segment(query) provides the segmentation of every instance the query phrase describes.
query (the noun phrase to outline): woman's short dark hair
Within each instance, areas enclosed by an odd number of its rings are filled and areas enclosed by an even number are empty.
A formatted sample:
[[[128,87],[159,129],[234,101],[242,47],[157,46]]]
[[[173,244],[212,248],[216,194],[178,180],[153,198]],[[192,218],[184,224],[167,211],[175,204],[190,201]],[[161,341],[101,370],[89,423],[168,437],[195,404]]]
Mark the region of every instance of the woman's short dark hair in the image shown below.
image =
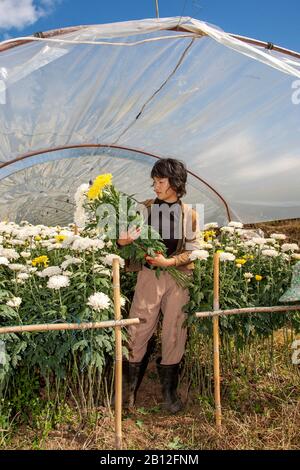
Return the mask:
[[[151,172],[151,178],[157,177],[158,178],[168,178],[171,187],[177,194],[179,198],[183,197],[186,193],[187,170],[184,163],[175,159],[167,158],[158,160],[154,165]]]

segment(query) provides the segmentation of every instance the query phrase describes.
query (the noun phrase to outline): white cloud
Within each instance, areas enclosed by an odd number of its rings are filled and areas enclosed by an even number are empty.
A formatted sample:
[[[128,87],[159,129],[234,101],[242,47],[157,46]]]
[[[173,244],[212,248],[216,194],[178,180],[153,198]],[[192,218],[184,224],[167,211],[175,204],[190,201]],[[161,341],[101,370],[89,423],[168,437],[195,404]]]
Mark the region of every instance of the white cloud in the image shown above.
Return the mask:
[[[0,0],[0,29],[7,30],[14,28],[21,30],[25,27],[35,23],[40,18],[49,15],[53,10],[58,1],[56,0]]]

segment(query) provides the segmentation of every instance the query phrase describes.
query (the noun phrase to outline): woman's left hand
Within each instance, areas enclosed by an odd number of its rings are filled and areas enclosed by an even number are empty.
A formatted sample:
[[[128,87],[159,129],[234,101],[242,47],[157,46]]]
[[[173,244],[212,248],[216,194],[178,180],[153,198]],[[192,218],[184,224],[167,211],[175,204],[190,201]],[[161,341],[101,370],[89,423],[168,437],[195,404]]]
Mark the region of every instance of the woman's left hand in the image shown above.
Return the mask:
[[[147,256],[145,258],[147,261],[151,266],[160,267],[168,267],[173,266],[175,265],[175,261],[174,258],[165,258],[165,256],[161,254],[157,254],[155,257]]]

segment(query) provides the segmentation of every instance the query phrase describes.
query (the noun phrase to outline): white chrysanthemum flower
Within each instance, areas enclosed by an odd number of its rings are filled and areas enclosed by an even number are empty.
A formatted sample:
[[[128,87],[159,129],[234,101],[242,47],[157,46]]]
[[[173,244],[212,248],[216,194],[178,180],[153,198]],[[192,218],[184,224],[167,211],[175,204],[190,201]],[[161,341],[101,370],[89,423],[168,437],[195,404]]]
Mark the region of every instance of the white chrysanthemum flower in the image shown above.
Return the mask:
[[[205,250],[193,250],[190,255],[189,257],[191,261],[193,261],[197,259],[202,260],[207,260],[209,256],[209,252]]]
[[[252,239],[252,243],[253,242],[257,245],[264,245],[266,243],[266,239],[262,237],[255,237]],[[248,246],[250,246],[249,244]]]
[[[93,268],[93,272],[95,273],[99,273],[103,275],[111,276],[112,272],[111,270],[110,270],[106,267],[102,265],[98,264],[94,264]]]
[[[291,260],[291,256],[285,253],[282,253],[281,255],[284,260],[289,261]]]
[[[204,229],[205,231],[208,230],[212,229],[217,228],[219,227],[218,223],[214,222],[210,223],[208,223],[204,225]]]
[[[213,247],[214,246],[210,243],[204,242],[205,241],[200,241],[199,246],[201,250],[204,249],[204,250],[207,249],[212,249]]]
[[[270,235],[270,237],[275,239],[276,240],[284,240],[288,237],[284,234],[280,233],[274,233]]]
[[[124,259],[117,255],[113,254],[109,254],[102,258],[102,260],[103,262],[108,265],[111,266],[113,265],[113,261],[115,258],[119,259],[121,269],[122,268],[123,268],[125,263],[124,260]]]
[[[71,246],[73,242],[78,236],[79,235],[75,235],[73,234],[68,236],[63,240],[62,244],[62,248],[66,248],[70,247],[70,244]]]
[[[261,252],[263,256],[272,257],[277,257],[279,255],[278,251],[271,249],[264,249],[266,250],[262,250],[262,252]]]
[[[68,277],[63,275],[57,275],[50,277],[47,283],[47,286],[48,288],[57,290],[61,288],[67,287],[70,285],[70,281]]]
[[[297,251],[299,250],[299,246],[295,243],[291,243],[291,244],[286,243],[281,246],[281,249],[283,252],[292,251],[292,252]]]
[[[58,250],[62,248],[62,244],[60,243],[55,243],[47,247],[47,251],[49,252],[57,249]]]
[[[113,243],[109,240],[106,244],[107,249],[108,248],[111,248],[113,245]]]
[[[234,221],[232,221],[228,223],[228,227],[232,227],[238,229],[244,228],[243,227],[243,223],[238,222]]]
[[[245,279],[250,279],[254,277],[254,275],[252,273],[248,272],[247,273],[243,273],[245,274],[243,275]]]
[[[228,252],[229,252],[233,253],[234,251],[234,247],[229,246],[225,246],[225,250]]]
[[[251,240],[247,240],[249,241],[244,242],[244,246],[247,247],[255,247],[255,242]]]
[[[101,292],[97,292],[89,297],[88,300],[87,305],[89,305],[93,310],[100,311],[106,309],[110,307],[111,301],[109,297],[105,294]]]
[[[20,258],[20,256],[18,253],[18,252],[13,249],[8,248],[4,248],[0,247],[0,256],[6,257],[7,259],[12,260],[16,260]]]
[[[236,259],[235,255],[231,254],[233,253],[221,252],[220,255],[220,261],[224,262],[229,261],[234,261]]]
[[[28,274],[24,272],[19,272],[21,273],[17,274],[17,279],[23,280],[27,280],[30,277],[29,274]]]
[[[126,301],[125,297],[121,296],[120,299],[120,303],[121,307],[125,307]]]
[[[95,251],[104,248],[105,244],[103,240],[97,239],[92,239],[87,237],[75,236],[74,239],[72,246],[72,250],[82,251],[89,250],[93,250]]]
[[[33,273],[35,273],[36,272],[38,268],[36,267],[29,267],[28,270],[28,272]]]
[[[42,270],[39,274],[40,277],[50,277],[55,276],[61,274],[61,268],[57,266],[46,267],[43,271]]]
[[[66,276],[71,277],[73,274],[73,272],[68,270],[64,271],[61,273]]]
[[[31,253],[29,252],[23,251],[20,253],[23,258],[27,258],[31,257]]]
[[[78,258],[72,257],[68,255],[64,257],[66,258],[66,260],[62,262],[61,267],[64,271],[66,269],[71,265],[78,265],[82,263],[82,260]]]
[[[276,242],[277,241],[273,238],[267,238],[265,239],[267,244],[275,244]]]
[[[235,231],[233,227],[225,226],[223,228],[222,226],[220,230],[223,232],[231,234],[234,234],[234,230]]]
[[[0,257],[0,265],[3,265],[8,266],[9,264],[9,260],[5,257]]]
[[[18,263],[11,263],[10,262],[9,267],[12,271],[22,272],[26,272],[27,271],[27,267],[25,265]]]
[[[22,298],[18,297],[13,297],[13,298],[6,302],[6,306],[7,305],[13,308],[16,308],[20,307],[20,306],[22,302]]]
[[[10,243],[12,244],[10,245],[16,246],[20,246],[24,245],[25,241],[20,240],[16,239],[12,239]]]

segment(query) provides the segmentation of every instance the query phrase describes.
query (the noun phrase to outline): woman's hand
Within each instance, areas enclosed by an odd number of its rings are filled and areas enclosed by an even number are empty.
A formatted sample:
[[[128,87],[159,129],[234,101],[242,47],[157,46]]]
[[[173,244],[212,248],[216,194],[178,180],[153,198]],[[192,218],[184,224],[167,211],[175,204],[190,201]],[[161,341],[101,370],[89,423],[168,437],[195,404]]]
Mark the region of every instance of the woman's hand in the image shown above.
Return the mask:
[[[147,261],[151,266],[162,267],[168,267],[175,266],[175,259],[173,258],[165,258],[165,256],[164,255],[159,253],[154,257],[149,256],[145,256],[145,258]]]
[[[141,233],[141,228],[132,227],[127,231],[129,232],[123,232],[120,234],[120,238],[117,241],[120,246],[124,246],[129,244],[131,243],[139,237]]]

